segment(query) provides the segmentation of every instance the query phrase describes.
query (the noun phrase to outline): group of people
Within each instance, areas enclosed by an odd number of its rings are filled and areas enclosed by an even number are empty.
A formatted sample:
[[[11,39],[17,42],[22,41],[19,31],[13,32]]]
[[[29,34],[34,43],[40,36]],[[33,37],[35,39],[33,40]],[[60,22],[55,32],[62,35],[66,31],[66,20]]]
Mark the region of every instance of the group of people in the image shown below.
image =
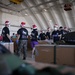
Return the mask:
[[[22,48],[23,50],[23,59],[25,60],[26,59],[26,55],[27,51],[26,53],[27,49],[27,45],[28,35],[28,31],[25,27],[26,23],[25,22],[21,22],[20,27],[17,32],[17,38],[16,42],[18,45],[17,55],[20,56]],[[10,23],[9,21],[5,21],[5,26],[2,30],[1,36],[3,37],[3,42],[12,42],[11,38],[10,33],[9,27]],[[33,25],[33,29],[31,33],[31,45],[33,49],[32,52],[32,54],[35,48],[35,45],[38,44],[37,39],[38,34],[37,27],[36,25]]]
[[[50,34],[50,29],[48,27],[47,32],[43,31],[40,32],[38,40],[43,40],[47,39],[50,40],[51,35],[50,37],[51,32]]]
[[[63,35],[68,33],[72,31],[66,27],[63,28],[62,26],[58,27],[56,24],[54,27],[54,29],[51,33],[49,28],[48,27],[47,32],[41,31],[39,35],[39,40],[47,40],[45,39],[49,40],[52,39],[54,43],[55,43],[61,40],[64,40],[64,36]]]
[[[53,32],[52,30],[52,34],[50,34],[49,28],[48,28],[46,33],[45,34],[42,30],[41,32],[38,36],[38,33],[37,26],[35,25],[34,24],[32,29],[33,29],[31,32],[31,36],[30,34],[31,40],[31,45],[33,50],[32,51],[32,56],[34,53],[35,49],[35,45],[39,44],[38,43],[38,37],[39,35],[39,40],[43,40],[47,39],[50,40],[52,36],[54,42],[59,41],[61,39],[63,39],[63,34],[69,33],[68,32],[68,31],[64,29],[62,28],[64,27],[60,27],[59,30],[57,26],[55,26]],[[16,42],[18,45],[17,55],[20,56],[21,51],[23,48],[23,59],[25,60],[26,59],[26,55],[27,51],[26,53],[27,49],[27,45],[28,35],[28,31],[25,27],[26,23],[25,22],[21,22],[20,27],[17,32],[17,38]],[[10,22],[9,21],[5,21],[5,26],[2,30],[2,34],[1,34],[3,37],[3,42],[12,42],[10,35],[10,31],[9,28]]]

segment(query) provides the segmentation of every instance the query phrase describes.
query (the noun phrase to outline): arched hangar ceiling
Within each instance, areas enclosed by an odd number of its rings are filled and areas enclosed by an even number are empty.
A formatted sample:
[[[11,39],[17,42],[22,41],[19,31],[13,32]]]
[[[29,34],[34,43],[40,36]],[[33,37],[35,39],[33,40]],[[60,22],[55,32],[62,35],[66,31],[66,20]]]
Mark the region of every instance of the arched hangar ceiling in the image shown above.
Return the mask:
[[[0,10],[8,13],[11,13],[16,15],[20,15],[24,17],[28,23],[31,28],[32,26],[32,24],[36,24],[39,30],[46,30],[49,26],[52,30],[55,24],[57,24],[59,26],[63,26],[63,27],[65,26],[69,28],[74,29],[75,25],[75,12],[74,14],[75,10],[75,0],[25,0],[19,4],[15,4],[11,2],[9,1],[11,0],[0,0]],[[64,6],[66,3],[70,3],[72,6],[71,8],[73,9],[69,11],[65,11],[64,9]],[[10,12],[9,11],[10,9]]]

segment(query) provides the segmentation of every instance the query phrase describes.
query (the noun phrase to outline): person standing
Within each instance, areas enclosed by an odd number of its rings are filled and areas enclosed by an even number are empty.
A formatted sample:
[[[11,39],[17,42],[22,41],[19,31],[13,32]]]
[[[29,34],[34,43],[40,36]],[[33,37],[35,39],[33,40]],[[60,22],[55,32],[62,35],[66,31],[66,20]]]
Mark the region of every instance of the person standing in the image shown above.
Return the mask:
[[[33,55],[35,50],[35,45],[39,44],[38,43],[38,38],[37,37],[38,35],[37,26],[35,25],[33,25],[33,29],[31,33],[31,40],[32,52],[32,57],[33,59]]]
[[[65,34],[69,33],[68,28],[66,27],[64,27],[63,32],[63,34]]]
[[[46,39],[50,40],[50,28],[47,28],[46,37]]]
[[[21,26],[20,24],[21,28],[17,31],[17,38],[16,42],[18,43],[18,49],[17,53],[20,57],[21,50],[23,49],[23,60],[27,59],[26,58],[27,45],[28,35],[28,31],[25,27],[26,23],[25,22],[21,22]]]
[[[3,42],[11,42],[10,32],[9,28],[8,28],[10,24],[9,21],[5,21],[5,26],[2,30],[2,33],[1,34],[3,38]]]
[[[58,26],[55,26],[54,29],[53,33],[52,31],[53,42],[55,43],[59,41],[60,39],[60,34],[58,28]]]
[[[14,32],[11,37],[12,38],[16,38],[16,34]]]
[[[46,36],[44,31],[41,31],[40,35],[39,33],[40,40],[45,40],[46,38]]]

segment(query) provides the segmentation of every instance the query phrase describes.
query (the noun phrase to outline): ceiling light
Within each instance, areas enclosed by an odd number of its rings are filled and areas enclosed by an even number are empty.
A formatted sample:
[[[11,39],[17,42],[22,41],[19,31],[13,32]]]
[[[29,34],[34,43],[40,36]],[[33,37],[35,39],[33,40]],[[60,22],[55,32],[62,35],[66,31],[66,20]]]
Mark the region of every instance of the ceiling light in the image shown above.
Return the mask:
[[[27,15],[29,14],[24,14]]]
[[[45,8],[44,11],[47,11]]]
[[[53,20],[48,20],[51,21]]]

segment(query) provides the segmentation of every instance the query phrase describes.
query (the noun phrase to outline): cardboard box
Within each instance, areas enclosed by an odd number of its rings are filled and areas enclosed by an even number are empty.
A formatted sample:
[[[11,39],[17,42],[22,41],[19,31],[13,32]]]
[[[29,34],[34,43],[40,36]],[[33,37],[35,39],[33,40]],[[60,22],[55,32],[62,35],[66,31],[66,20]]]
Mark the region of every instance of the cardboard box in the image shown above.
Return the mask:
[[[44,40],[41,40],[37,42],[40,44],[50,44],[50,43]]]
[[[64,46],[57,46],[56,49],[56,60],[57,64],[64,65],[75,66],[75,48],[70,46],[71,45],[67,46],[66,45]]]
[[[13,42],[11,43],[6,43],[2,42],[1,44],[7,48],[9,50],[10,50],[11,53],[14,53],[14,43]]]
[[[47,45],[38,45],[36,46],[37,54],[35,56],[35,61],[39,62],[48,63],[54,63],[54,50],[53,46]]]
[[[14,54],[14,43],[10,43],[9,46],[10,44],[9,49],[12,54],[13,52]]]

